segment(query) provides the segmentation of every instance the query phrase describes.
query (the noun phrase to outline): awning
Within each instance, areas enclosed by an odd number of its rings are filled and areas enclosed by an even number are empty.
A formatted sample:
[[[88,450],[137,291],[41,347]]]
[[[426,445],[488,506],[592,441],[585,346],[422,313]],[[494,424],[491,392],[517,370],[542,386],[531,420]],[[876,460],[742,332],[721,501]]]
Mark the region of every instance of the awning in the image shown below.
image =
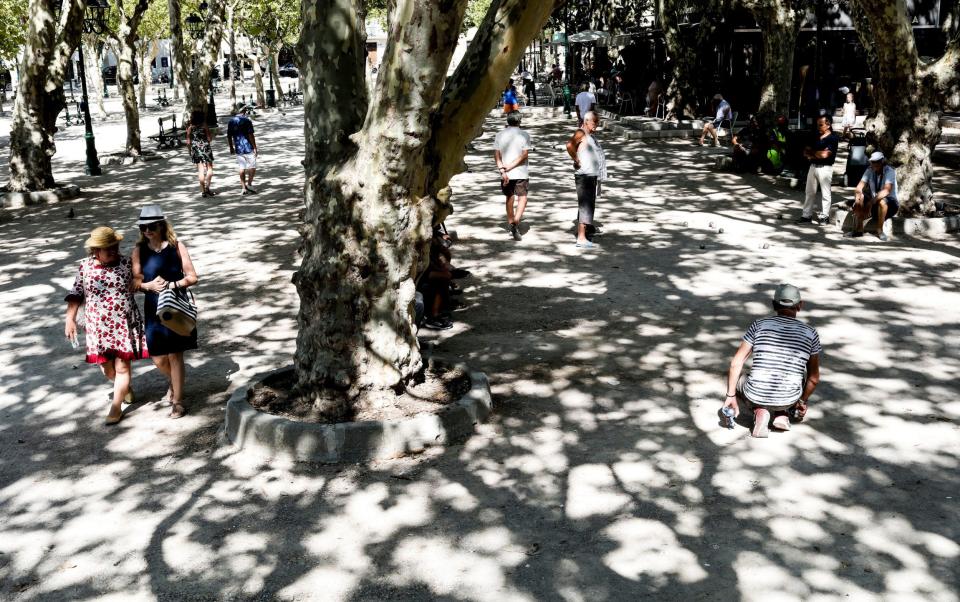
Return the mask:
[[[585,30],[568,36],[568,42],[573,43],[605,42],[610,38],[610,34],[604,31],[590,30]]]

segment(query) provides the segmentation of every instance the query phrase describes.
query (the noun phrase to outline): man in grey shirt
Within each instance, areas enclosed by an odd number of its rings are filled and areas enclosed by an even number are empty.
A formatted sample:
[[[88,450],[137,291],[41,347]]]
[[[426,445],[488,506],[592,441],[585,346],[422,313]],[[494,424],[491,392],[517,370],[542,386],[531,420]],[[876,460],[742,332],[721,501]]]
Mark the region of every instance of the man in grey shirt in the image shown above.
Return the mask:
[[[852,208],[854,215],[854,229],[843,236],[850,237],[861,237],[864,233],[864,225],[868,216],[873,216],[876,224],[876,235],[880,241],[887,241],[888,237],[883,231],[883,225],[885,220],[897,214],[899,208],[897,183],[895,169],[887,165],[883,153],[878,151],[873,153],[869,159],[869,164],[855,190],[855,198]]]

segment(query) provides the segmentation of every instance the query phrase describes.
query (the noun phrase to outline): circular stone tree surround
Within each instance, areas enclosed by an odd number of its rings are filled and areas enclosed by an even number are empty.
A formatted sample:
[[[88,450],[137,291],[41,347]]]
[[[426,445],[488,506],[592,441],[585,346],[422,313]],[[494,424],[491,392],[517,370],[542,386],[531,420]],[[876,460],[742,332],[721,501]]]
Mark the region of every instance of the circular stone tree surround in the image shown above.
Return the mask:
[[[236,390],[227,402],[225,432],[226,439],[238,449],[251,450],[264,456],[289,460],[329,463],[354,462],[391,458],[422,451],[429,446],[451,444],[462,440],[474,432],[476,423],[485,421],[493,407],[488,381],[484,373],[468,371],[471,387],[464,396],[435,413],[423,413],[400,420],[369,421],[326,424],[303,422],[261,412],[252,407],[247,400],[250,389],[264,380],[275,378],[293,370],[292,365],[255,377],[249,384]]]

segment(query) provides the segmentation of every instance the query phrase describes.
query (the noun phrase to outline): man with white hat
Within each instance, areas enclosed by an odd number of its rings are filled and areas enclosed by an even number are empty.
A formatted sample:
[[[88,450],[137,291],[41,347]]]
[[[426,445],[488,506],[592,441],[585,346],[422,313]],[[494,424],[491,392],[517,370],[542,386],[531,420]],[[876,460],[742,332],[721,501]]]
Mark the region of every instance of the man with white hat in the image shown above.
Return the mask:
[[[876,151],[869,158],[869,164],[855,190],[855,198],[852,208],[854,215],[854,229],[843,236],[850,237],[861,237],[864,233],[864,225],[868,216],[872,215],[876,225],[876,237],[882,241],[887,241],[888,237],[883,231],[883,225],[885,220],[897,214],[899,207],[897,182],[895,169],[886,164],[885,157],[882,152]]]
[[[818,384],[821,346],[817,330],[795,318],[803,305],[798,287],[790,284],[781,284],[774,290],[773,305],[776,315],[754,321],[747,330],[729,367],[726,395],[723,407],[733,408],[735,416],[740,414],[740,404],[744,404],[744,410],[752,411],[754,422],[752,433],[754,437],[767,437],[771,421],[774,429],[789,431],[791,420],[800,422],[806,414],[808,401]],[[753,354],[753,360],[749,375],[742,374],[745,361]]]

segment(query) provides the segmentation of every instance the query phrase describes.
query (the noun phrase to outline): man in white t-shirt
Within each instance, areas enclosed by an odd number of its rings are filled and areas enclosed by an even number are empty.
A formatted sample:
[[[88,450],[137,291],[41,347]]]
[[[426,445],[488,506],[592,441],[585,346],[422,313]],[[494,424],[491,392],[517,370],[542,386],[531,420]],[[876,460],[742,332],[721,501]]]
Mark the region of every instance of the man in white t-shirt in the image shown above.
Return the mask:
[[[511,235],[516,240],[521,240],[519,225],[528,200],[528,156],[531,145],[531,136],[521,128],[521,113],[517,111],[508,114],[506,127],[497,134],[494,144],[495,152],[495,159],[501,178],[501,189],[506,198],[506,214]],[[516,198],[516,210],[514,210],[514,198]]]
[[[582,91],[577,95],[575,99],[578,121],[578,127],[582,127],[585,115],[589,112],[595,111],[597,99],[595,95],[589,91],[589,84],[583,83],[581,89]]]
[[[872,215],[876,228],[875,232],[878,239],[885,242],[889,239],[882,229],[885,220],[897,214],[899,207],[897,182],[895,169],[887,164],[882,152],[876,151],[869,158],[869,164],[856,188],[854,202],[851,209],[854,214],[854,229],[843,236],[848,237],[863,237],[865,221]]]

